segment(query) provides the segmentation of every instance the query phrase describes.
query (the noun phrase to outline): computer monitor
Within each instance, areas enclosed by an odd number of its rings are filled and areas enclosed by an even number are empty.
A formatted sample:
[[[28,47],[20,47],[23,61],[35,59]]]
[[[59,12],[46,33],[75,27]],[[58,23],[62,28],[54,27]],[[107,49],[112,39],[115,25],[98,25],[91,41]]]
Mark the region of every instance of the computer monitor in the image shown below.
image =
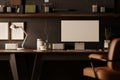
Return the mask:
[[[82,43],[87,42],[99,42],[99,20],[61,20],[61,42],[84,42]]]

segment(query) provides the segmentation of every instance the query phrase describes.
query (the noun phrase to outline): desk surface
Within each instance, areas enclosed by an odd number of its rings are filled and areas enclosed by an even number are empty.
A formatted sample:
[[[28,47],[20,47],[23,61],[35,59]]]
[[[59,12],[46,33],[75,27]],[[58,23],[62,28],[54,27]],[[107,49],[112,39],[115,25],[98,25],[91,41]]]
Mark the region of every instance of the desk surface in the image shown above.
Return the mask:
[[[0,53],[107,53],[107,51],[91,50],[37,50],[31,49],[17,50],[8,50],[0,49]]]

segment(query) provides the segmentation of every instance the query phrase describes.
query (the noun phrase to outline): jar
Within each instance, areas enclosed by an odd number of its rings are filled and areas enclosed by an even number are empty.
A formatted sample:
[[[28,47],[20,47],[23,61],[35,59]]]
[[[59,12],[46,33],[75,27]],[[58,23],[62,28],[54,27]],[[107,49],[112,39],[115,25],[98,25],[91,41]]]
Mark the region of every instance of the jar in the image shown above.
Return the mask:
[[[43,6],[43,11],[46,13],[48,13],[50,9],[49,3],[44,3]]]
[[[6,9],[6,10],[7,13],[11,13],[12,11],[12,7],[11,6],[7,6]]]
[[[105,12],[105,7],[103,6],[100,7],[100,12],[103,13]]]
[[[93,13],[97,13],[98,12],[98,8],[97,4],[93,4],[92,7],[92,11]]]
[[[38,38],[37,41],[37,50],[40,50],[41,46],[45,45],[44,44],[42,40]]]

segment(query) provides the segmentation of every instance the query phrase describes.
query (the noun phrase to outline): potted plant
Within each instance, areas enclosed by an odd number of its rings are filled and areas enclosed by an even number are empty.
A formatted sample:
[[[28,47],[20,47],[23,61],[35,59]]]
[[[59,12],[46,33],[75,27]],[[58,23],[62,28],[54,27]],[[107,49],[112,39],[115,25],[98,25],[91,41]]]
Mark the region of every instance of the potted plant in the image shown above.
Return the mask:
[[[110,41],[111,35],[111,27],[105,27],[105,37],[104,44],[104,48],[107,48],[108,49]]]

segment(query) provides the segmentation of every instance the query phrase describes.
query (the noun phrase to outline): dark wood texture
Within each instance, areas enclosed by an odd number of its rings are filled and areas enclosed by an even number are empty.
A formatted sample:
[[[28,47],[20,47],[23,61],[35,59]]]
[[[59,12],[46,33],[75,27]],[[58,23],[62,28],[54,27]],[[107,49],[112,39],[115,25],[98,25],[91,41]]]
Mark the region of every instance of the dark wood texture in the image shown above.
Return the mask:
[[[106,17],[120,17],[120,14],[111,13],[99,14],[101,13],[97,14],[78,14],[64,13],[59,14],[61,13],[50,13],[44,14],[46,13],[41,13],[39,14],[0,14],[0,18],[79,18],[83,17],[81,18],[88,17],[101,17],[99,18]]]
[[[40,54],[38,53],[43,54],[74,54],[87,53],[93,53],[91,52],[96,53],[103,53],[101,54],[106,53],[108,52],[106,51],[101,51],[93,49],[81,50],[41,50],[31,49],[17,50],[11,50],[7,49],[9,50],[0,49],[0,54],[10,54],[12,53],[16,54],[20,53],[21,54],[29,54],[34,53],[38,54],[36,53]]]

